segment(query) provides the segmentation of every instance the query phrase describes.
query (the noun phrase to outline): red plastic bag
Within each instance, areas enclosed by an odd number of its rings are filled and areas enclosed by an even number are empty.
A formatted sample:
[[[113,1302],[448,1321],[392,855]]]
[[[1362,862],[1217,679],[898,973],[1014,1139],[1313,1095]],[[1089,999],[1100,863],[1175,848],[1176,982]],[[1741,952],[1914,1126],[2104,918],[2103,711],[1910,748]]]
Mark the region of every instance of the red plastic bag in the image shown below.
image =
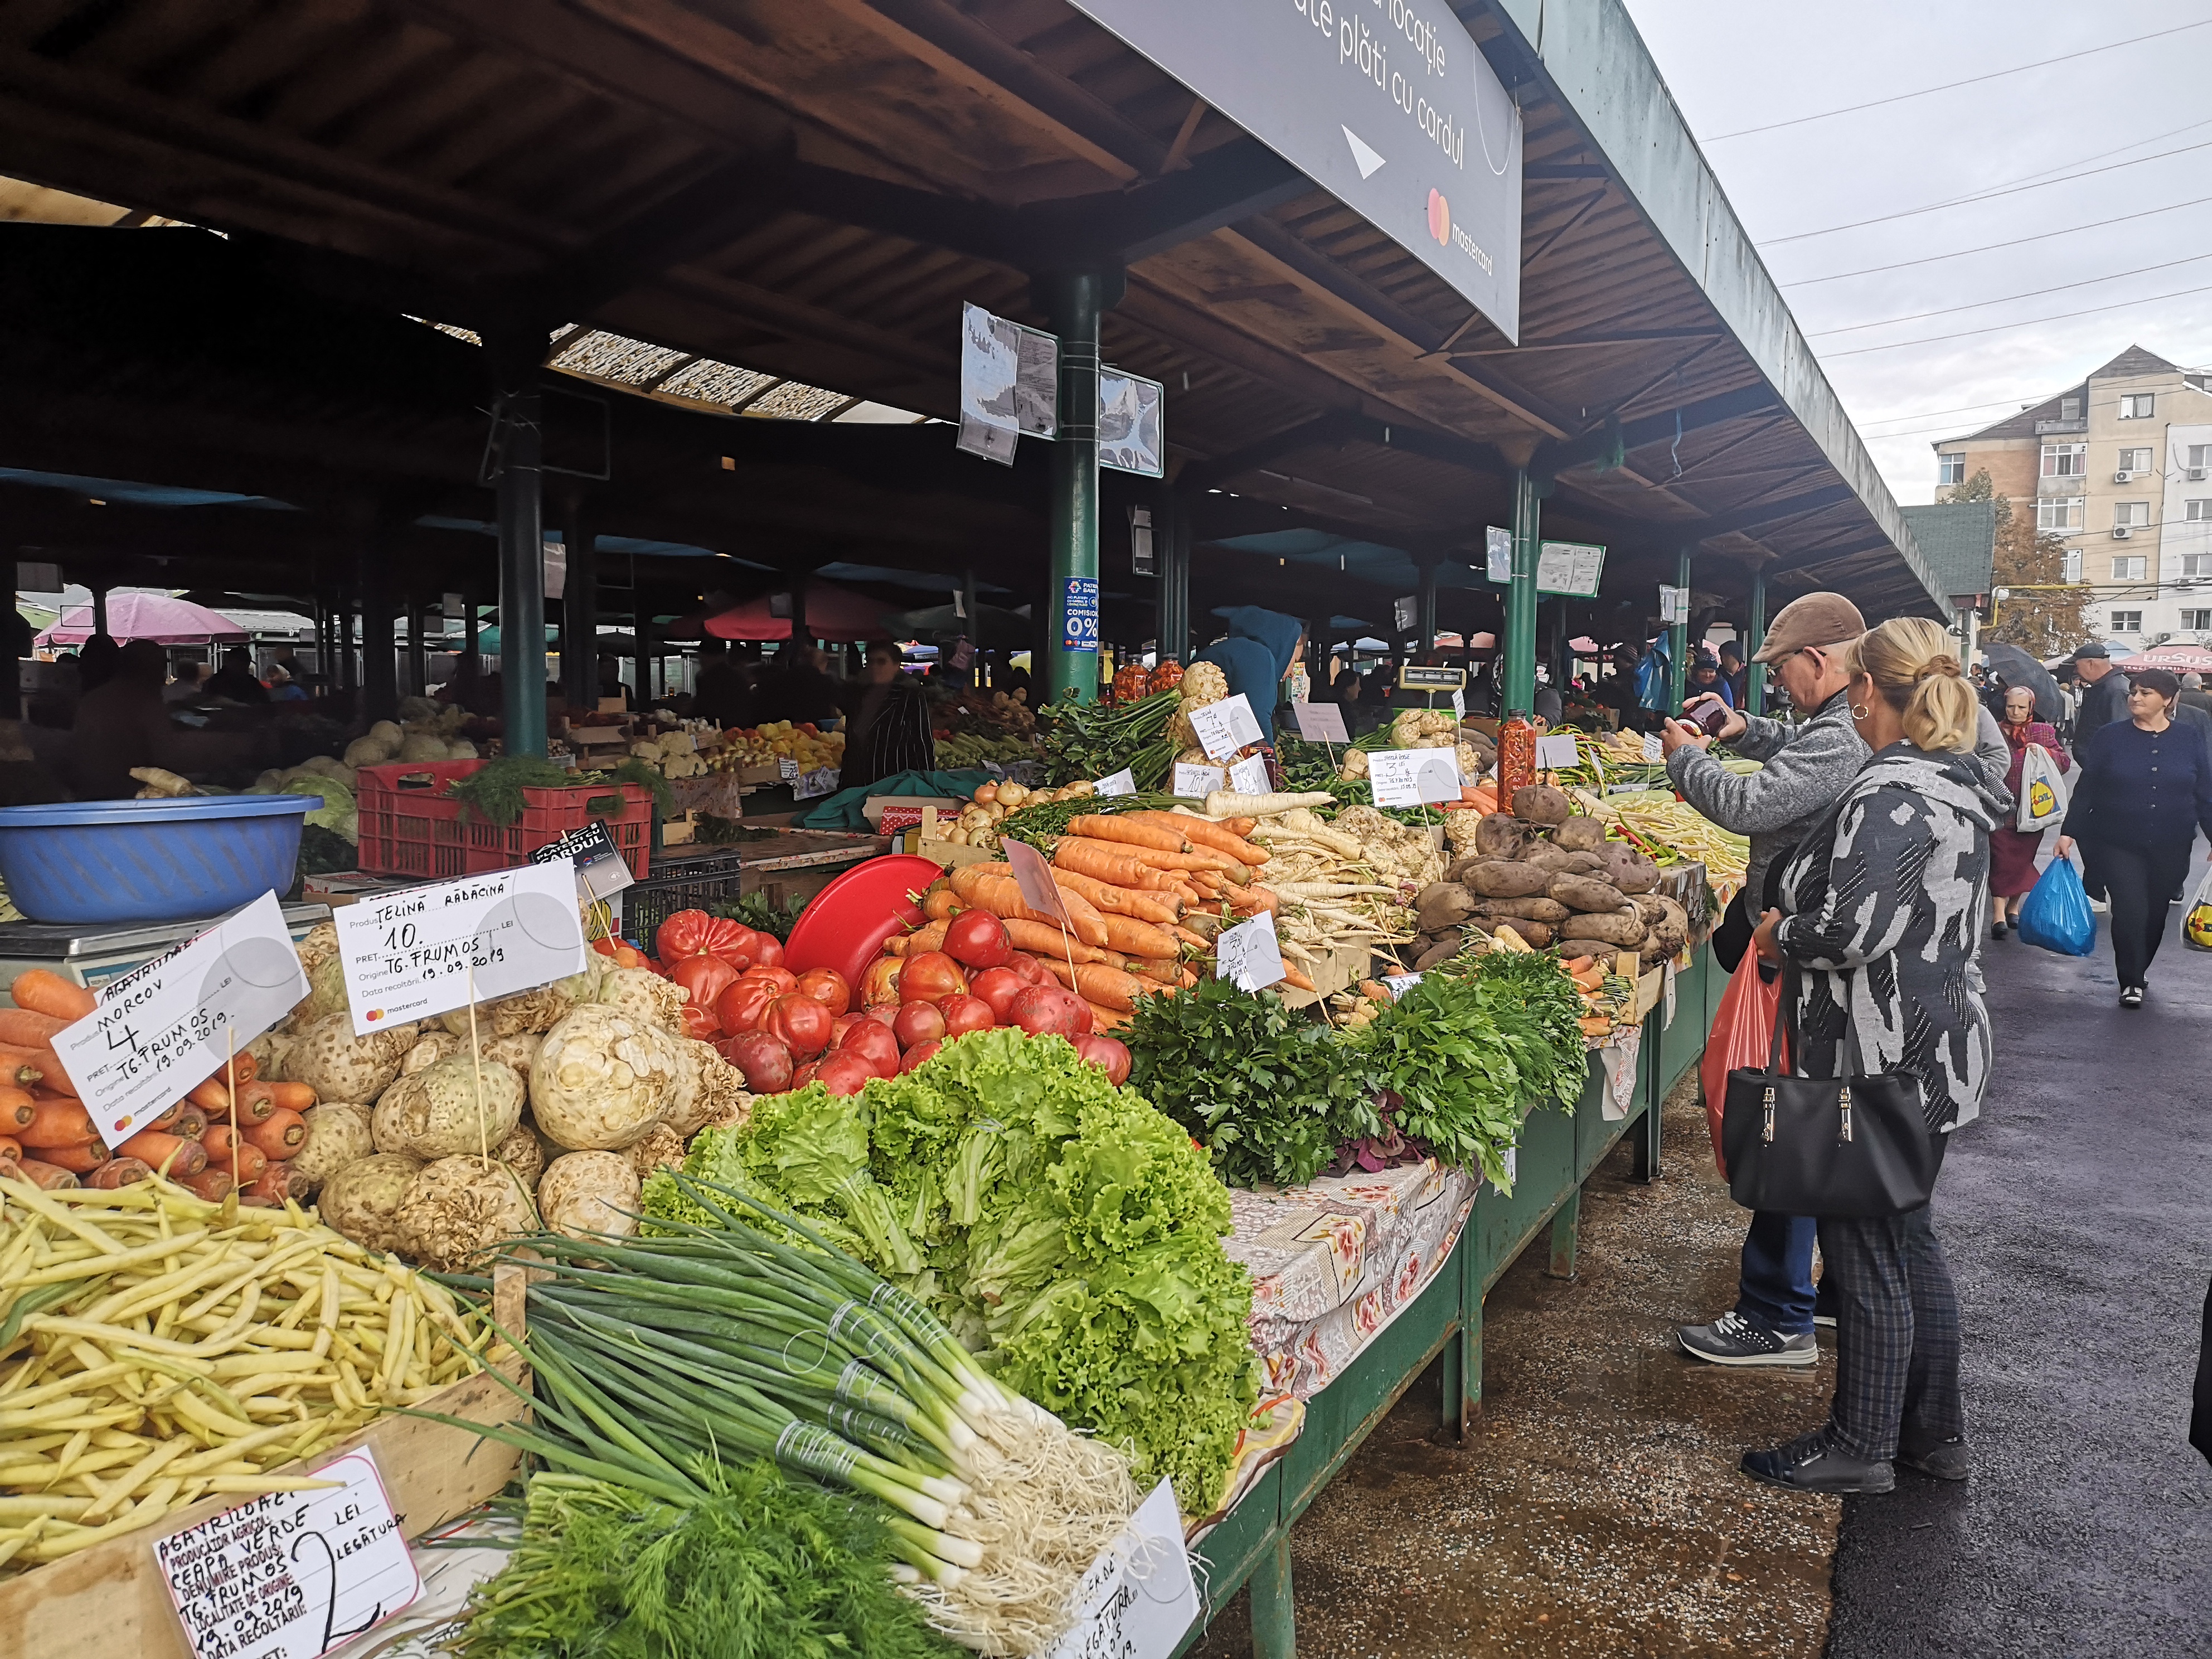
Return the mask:
[[[1756,950],[1747,945],[1722,1000],[1701,1060],[1701,1082],[1717,1164],[1724,1178],[1727,1172],[1721,1144],[1728,1075],[1735,1069],[1765,1069],[1772,1050],[1781,992],[1781,976],[1778,972],[1771,983],[1759,973],[1760,959]],[[1786,1036],[1783,1044],[1783,1066],[1788,1065]]]

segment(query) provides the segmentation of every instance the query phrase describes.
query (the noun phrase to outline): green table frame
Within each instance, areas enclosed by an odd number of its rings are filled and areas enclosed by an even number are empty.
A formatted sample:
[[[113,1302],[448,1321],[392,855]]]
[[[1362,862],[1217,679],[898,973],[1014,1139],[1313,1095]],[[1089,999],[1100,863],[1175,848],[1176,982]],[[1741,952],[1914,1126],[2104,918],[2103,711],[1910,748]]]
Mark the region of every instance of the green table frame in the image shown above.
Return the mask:
[[[1606,1121],[1600,1103],[1605,1082],[1596,1063],[1573,1116],[1547,1107],[1532,1113],[1522,1129],[1514,1192],[1508,1197],[1486,1184],[1450,1256],[1424,1291],[1334,1381],[1310,1401],[1303,1433],[1195,1549],[1203,1602],[1200,1617],[1176,1650],[1185,1651],[1241,1587],[1249,1583],[1255,1659],[1296,1659],[1291,1565],[1291,1528],[1414,1381],[1442,1355],[1445,1426],[1463,1433],[1482,1390],[1482,1306],[1488,1291],[1548,1224],[1551,1274],[1571,1279],[1575,1270],[1582,1184],[1620,1140],[1632,1139],[1634,1179],[1650,1181],[1659,1174],[1661,1108],[1667,1093],[1700,1055],[1726,980],[1700,945],[1690,969],[1675,975],[1675,1012],[1669,1024],[1662,1001],[1644,1024],[1636,1094],[1624,1119]]]

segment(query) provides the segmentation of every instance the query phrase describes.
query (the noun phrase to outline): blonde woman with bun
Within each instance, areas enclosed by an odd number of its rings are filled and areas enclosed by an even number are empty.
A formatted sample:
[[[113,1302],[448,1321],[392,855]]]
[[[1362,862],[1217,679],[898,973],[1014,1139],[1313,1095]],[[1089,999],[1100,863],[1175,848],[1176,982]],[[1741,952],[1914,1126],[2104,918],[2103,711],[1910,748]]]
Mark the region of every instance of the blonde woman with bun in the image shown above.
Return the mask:
[[[1903,1073],[1918,1079],[1930,1133],[1947,1134],[1978,1115],[1988,1080],[1992,1044],[1977,951],[1990,916],[1990,836],[2005,810],[1974,755],[1979,704],[1945,633],[1931,621],[1905,617],[1880,623],[1850,647],[1846,692],[1852,724],[1872,753],[1830,817],[1791,856],[1779,880],[1780,908],[1767,910],[1753,936],[1761,957],[1796,968],[1796,1001],[1787,1006],[1795,1074],[1815,1079]],[[1827,1424],[1781,1448],[1745,1454],[1742,1472],[1767,1483],[1821,1492],[1888,1492],[1897,1462],[1936,1480],[1962,1480],[1967,1473],[1956,1298],[1947,1262],[1927,1207],[1886,1218],[1818,1218],[1826,1287],[1838,1291],[1838,1385]]]

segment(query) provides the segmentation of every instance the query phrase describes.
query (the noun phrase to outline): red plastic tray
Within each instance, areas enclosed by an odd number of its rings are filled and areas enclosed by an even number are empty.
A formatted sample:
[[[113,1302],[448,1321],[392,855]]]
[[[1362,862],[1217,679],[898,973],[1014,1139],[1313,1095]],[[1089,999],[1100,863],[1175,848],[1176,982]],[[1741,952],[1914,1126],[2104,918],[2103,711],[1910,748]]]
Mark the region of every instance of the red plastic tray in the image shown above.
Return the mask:
[[[836,878],[809,902],[792,932],[785,949],[785,966],[796,974],[821,967],[835,969],[855,988],[887,939],[924,921],[921,908],[908,895],[922,892],[945,875],[944,868],[932,860],[908,854],[889,854],[862,862]]]
[[[398,763],[361,769],[358,775],[359,867],[364,872],[447,878],[521,866],[537,850],[602,817],[635,877],[648,874],[652,794],[640,784],[626,783],[526,789],[523,814],[510,826],[494,825],[474,815],[463,822],[460,802],[442,793],[452,781],[469,776],[488,763],[480,759],[431,763]]]

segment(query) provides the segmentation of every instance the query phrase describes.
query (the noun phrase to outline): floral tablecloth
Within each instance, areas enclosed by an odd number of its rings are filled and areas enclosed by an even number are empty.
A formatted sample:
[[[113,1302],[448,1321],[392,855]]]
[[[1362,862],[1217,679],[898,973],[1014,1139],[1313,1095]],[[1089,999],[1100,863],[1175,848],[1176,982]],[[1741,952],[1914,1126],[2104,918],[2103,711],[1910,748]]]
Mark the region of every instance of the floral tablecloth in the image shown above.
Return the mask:
[[[1480,1177],[1424,1161],[1382,1171],[1320,1178],[1303,1188],[1261,1191],[1231,1190],[1234,1230],[1226,1251],[1247,1266],[1254,1279],[1253,1339],[1264,1368],[1263,1392],[1308,1399],[1321,1390],[1424,1289],[1455,1246],[1480,1186]]]

